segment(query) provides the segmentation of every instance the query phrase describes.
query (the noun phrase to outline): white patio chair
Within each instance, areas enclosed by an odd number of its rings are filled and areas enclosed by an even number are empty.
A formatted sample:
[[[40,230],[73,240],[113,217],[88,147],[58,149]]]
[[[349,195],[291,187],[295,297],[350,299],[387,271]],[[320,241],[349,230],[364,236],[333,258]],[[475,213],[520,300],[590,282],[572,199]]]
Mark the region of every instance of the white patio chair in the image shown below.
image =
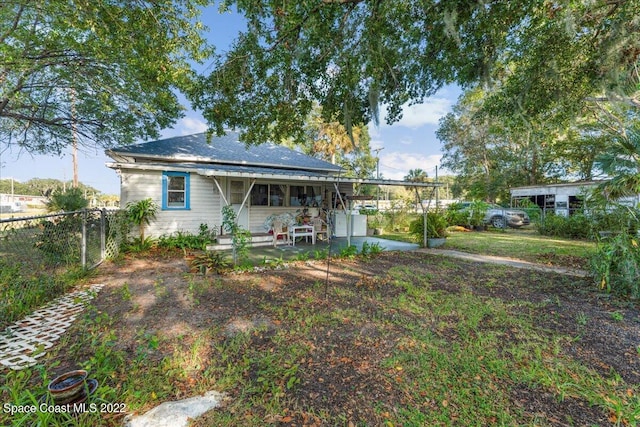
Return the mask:
[[[328,240],[329,238],[329,228],[327,223],[320,217],[315,217],[312,219],[312,223],[314,227],[314,232],[316,236],[316,239],[319,235],[323,240]]]
[[[283,240],[288,244],[289,244],[289,236],[288,232],[283,230],[283,225],[281,221],[273,221],[272,228],[273,238],[273,242],[274,248],[277,244],[277,243],[279,236],[284,236]]]

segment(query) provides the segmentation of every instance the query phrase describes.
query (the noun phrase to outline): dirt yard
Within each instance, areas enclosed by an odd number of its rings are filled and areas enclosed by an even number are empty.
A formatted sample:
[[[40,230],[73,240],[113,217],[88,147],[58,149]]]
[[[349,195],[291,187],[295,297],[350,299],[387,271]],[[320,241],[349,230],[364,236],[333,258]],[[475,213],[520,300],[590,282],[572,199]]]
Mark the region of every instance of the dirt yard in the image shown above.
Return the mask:
[[[599,293],[587,280],[487,265],[413,252],[391,252],[378,255],[372,260],[332,260],[329,266],[326,261],[294,263],[287,269],[201,278],[192,274],[180,254],[155,254],[102,265],[95,281],[106,285],[94,302],[97,308],[115,320],[119,347],[133,356],[136,350],[136,333],[141,330],[161,333],[165,340],[193,340],[197,333],[213,326],[222,331],[215,339],[223,341],[238,332],[258,327],[261,332],[252,336],[251,347],[269,352],[273,334],[288,325],[279,319],[274,308],[307,312],[309,303],[316,310],[357,310],[390,325],[394,311],[384,311],[377,304],[397,296],[402,290],[384,284],[384,277],[391,268],[401,266],[419,276],[429,275],[430,290],[451,294],[468,294],[510,302],[523,301],[533,322],[546,333],[575,338],[563,341],[562,353],[606,377],[618,374],[628,385],[640,384],[640,309],[632,303]],[[409,404],[402,392],[388,385],[388,375],[375,367],[399,345],[393,335],[403,335],[397,322],[383,332],[375,322],[344,319],[331,329],[312,329],[305,340],[312,353],[300,363],[299,384],[287,393],[298,409],[288,416],[267,420],[279,425],[324,425],[319,414],[327,414],[333,420],[343,417],[368,425],[382,425],[384,419],[370,404],[379,400],[387,409]],[[523,423],[535,422],[539,425],[611,425],[610,415],[582,400],[569,397],[561,399],[549,390],[537,389],[519,383],[509,385],[511,404],[523,410]],[[337,290],[356,287],[367,296],[375,292],[376,298],[353,298]],[[226,390],[233,402],[243,391],[230,385]],[[455,328],[440,330],[454,342],[458,339]],[[328,300],[319,298],[325,291],[332,297]],[[130,296],[122,298],[125,284]],[[159,349],[157,359],[166,355]],[[208,424],[206,418],[197,425]],[[249,370],[248,377],[256,374]]]

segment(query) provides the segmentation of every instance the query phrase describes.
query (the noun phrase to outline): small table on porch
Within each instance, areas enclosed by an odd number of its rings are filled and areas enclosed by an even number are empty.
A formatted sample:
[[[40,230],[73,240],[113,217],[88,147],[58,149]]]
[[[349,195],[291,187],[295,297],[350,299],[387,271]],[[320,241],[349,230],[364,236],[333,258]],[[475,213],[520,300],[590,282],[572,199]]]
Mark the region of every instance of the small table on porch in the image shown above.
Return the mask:
[[[294,225],[288,227],[290,239],[291,239],[291,244],[295,246],[296,237],[304,237],[306,238],[310,236],[312,239],[312,244],[315,244],[316,242],[315,228],[313,224],[307,224],[305,225]]]

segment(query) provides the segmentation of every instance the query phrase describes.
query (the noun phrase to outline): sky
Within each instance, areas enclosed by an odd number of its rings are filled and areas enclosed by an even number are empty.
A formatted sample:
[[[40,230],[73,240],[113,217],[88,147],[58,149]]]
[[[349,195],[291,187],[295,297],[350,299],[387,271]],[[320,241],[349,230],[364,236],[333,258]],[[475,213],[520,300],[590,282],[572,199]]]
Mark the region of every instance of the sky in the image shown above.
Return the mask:
[[[461,92],[455,85],[444,88],[423,103],[404,107],[402,119],[392,125],[386,125],[384,112],[382,107],[379,127],[369,123],[372,150],[378,150],[380,177],[386,179],[403,179],[411,169],[422,169],[433,177],[441,159],[441,144],[435,136],[439,119],[450,112]],[[70,148],[60,156],[44,155],[32,155],[26,152],[4,151],[0,154],[0,179],[13,178],[18,181],[23,182],[33,178],[51,178],[68,181],[74,176]],[[80,182],[95,188],[105,194],[120,194],[119,179],[115,171],[104,164],[111,161],[102,148],[79,148],[78,159],[78,173]],[[203,21],[209,28],[209,42],[215,45],[219,53],[225,51],[235,37],[239,29],[244,28],[241,17],[231,13],[220,15],[215,7],[211,6],[203,14]],[[188,109],[184,117],[177,122],[173,128],[161,130],[161,138],[204,132],[208,127],[199,112]],[[185,108],[189,107],[185,100]],[[439,175],[444,170],[439,169]]]

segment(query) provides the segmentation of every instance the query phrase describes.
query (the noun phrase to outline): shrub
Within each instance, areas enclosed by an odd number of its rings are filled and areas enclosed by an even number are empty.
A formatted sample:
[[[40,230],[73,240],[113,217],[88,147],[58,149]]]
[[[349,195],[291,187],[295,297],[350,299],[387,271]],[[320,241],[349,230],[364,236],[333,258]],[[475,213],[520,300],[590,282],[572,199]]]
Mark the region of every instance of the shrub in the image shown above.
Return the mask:
[[[375,243],[371,244],[365,241],[362,245],[361,254],[363,257],[367,258],[371,256],[374,256],[382,252],[385,249],[379,243]]]
[[[581,238],[585,239],[593,237],[593,220],[583,214],[575,214],[567,217],[553,214],[547,214],[541,221],[537,223],[537,230],[541,235],[572,238]]]
[[[79,188],[71,188],[64,190],[58,189],[53,192],[46,204],[47,210],[50,212],[60,212],[58,211],[66,212],[77,211],[86,208],[88,205],[88,200],[84,198],[83,191]]]
[[[448,206],[444,213],[444,217],[448,225],[453,226],[469,227],[469,213],[467,210],[463,210],[462,205],[458,203],[453,203]]]
[[[447,222],[444,216],[435,212],[427,212],[427,238],[442,238],[447,236]],[[424,219],[421,215],[421,217],[411,222],[409,229],[409,231],[416,241],[422,242],[424,234]]]
[[[215,229],[210,229],[207,224],[200,224],[199,229],[199,233],[195,235],[191,233],[178,231],[178,232],[168,235],[161,236],[158,242],[158,246],[168,248],[176,248],[184,250],[189,249],[206,250],[206,246],[215,242],[216,237],[216,233]]]
[[[409,226],[411,221],[415,215],[411,214],[408,206],[400,201],[392,201],[391,208],[385,211],[383,215],[383,229],[390,230],[395,232],[402,231]]]
[[[217,274],[224,274],[230,270],[230,263],[227,259],[227,255],[222,252],[214,251],[207,251],[205,253],[195,257],[191,264],[192,267],[204,275],[209,271],[214,272]]]
[[[638,219],[638,210],[624,206],[618,206],[610,210],[606,210],[594,211],[591,215],[593,222],[593,228],[595,232],[601,231],[622,232],[627,233],[632,235],[636,234],[639,228]]]
[[[613,236],[599,243],[596,251],[591,260],[591,269],[594,276],[599,283],[600,287],[609,292],[613,292],[629,296],[633,298],[640,298],[640,249],[638,239],[626,233],[622,233]]]
[[[145,226],[150,224],[150,221],[156,217],[158,206],[150,197],[136,202],[129,202],[126,207],[128,217],[131,222],[139,227],[140,236],[139,238],[140,242],[145,242]]]
[[[351,246],[343,247],[340,251],[339,257],[341,258],[345,258],[352,259],[358,254],[358,250],[357,246],[353,245],[349,245]]]

